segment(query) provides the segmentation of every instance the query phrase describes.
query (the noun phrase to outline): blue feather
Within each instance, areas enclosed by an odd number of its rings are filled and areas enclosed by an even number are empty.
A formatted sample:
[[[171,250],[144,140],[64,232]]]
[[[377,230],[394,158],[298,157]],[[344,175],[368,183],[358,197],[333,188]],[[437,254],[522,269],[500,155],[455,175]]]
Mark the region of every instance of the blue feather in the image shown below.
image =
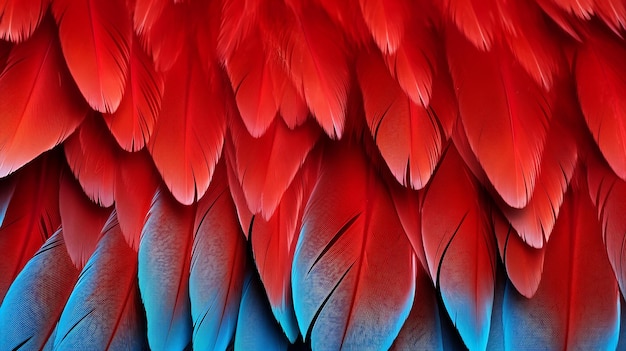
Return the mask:
[[[26,265],[10,287],[4,300],[0,306],[0,350],[12,350],[19,347],[25,349],[41,349],[51,336],[67,300],[78,277],[79,272],[72,263],[67,253],[61,231],[57,231],[42,247]]]

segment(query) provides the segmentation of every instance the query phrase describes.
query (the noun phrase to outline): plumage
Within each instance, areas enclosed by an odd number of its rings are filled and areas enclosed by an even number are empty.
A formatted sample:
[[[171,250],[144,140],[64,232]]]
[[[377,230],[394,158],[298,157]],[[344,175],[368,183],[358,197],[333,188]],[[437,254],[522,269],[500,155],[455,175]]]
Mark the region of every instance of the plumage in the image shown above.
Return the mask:
[[[48,19],[33,35],[31,39],[14,46],[9,55],[6,66],[0,75],[0,96],[5,97],[0,100],[0,178],[8,175],[32,160],[43,152],[51,149],[65,140],[80,124],[86,113],[85,107],[74,84],[65,67],[53,26]],[[41,118],[40,111],[46,111],[47,118]]]
[[[195,217],[189,281],[189,295],[191,302],[191,314],[193,321],[193,349],[206,350],[226,350],[235,332],[244,282],[246,265],[246,254],[245,237],[237,222],[235,208],[229,192],[225,164],[223,160],[218,166],[211,186],[203,198],[199,201]]]
[[[622,312],[626,287],[624,266],[626,154],[623,114],[626,2],[622,0],[77,0],[0,0],[0,349],[305,350],[426,350],[623,349],[626,341]]]
[[[99,115],[89,114],[78,129],[64,144],[65,156],[75,178],[78,179],[84,191],[92,201],[104,207],[111,207],[114,202],[114,193],[117,170],[118,147],[108,131]]]
[[[3,299],[12,282],[25,265],[33,256],[42,245],[58,228],[61,223],[59,212],[59,192],[58,194],[60,168],[59,159],[57,153],[50,153],[43,156],[28,165],[14,175],[18,177],[14,192],[21,196],[13,196],[7,208],[5,217],[0,230],[0,250],[3,254],[3,258],[0,262],[0,299]]]
[[[626,72],[619,58],[626,54],[626,49],[609,34],[601,30],[597,30],[587,37],[582,45],[578,49],[575,62],[575,74],[577,91],[581,108],[590,131],[602,153],[615,173],[623,179],[626,179],[626,159],[624,155],[626,148],[626,128],[623,123],[625,107],[621,97],[626,89]]]
[[[46,242],[30,260],[15,280],[5,297],[0,308],[0,349],[19,349],[20,347],[28,349],[42,349],[51,337],[80,272],[72,263],[66,250],[61,229],[49,238]]]
[[[443,158],[442,162],[425,193],[421,210],[423,243],[431,278],[440,292],[447,311],[457,328],[466,345],[471,349],[484,350],[487,346],[496,269],[495,245],[483,200],[475,180],[463,163],[461,158],[454,146],[449,145]],[[456,197],[453,203],[447,201],[450,196]]]
[[[299,334],[293,303],[291,275],[293,258],[300,230],[304,210],[316,182],[319,170],[319,157],[313,155],[303,166],[283,196],[281,202],[272,216],[267,220],[260,216],[255,216],[250,226],[250,237],[255,263],[275,317],[280,324],[290,342],[295,342]]]
[[[64,57],[70,72],[82,94],[93,109],[103,113],[116,111],[120,104],[126,85],[132,40],[132,26],[130,17],[127,13],[125,1],[121,0],[100,1],[88,0],[75,1],[71,0],[52,0],[52,12],[59,27],[59,37]]]
[[[313,349],[389,349],[411,308],[415,291],[415,279],[416,261],[387,191],[376,174],[365,162],[360,150],[345,144],[325,153],[320,177],[304,212],[302,228],[293,260],[292,281],[295,311],[301,333],[310,338]]]
[[[102,231],[102,235],[94,254],[84,267],[60,317],[55,335],[54,349],[73,349],[77,348],[98,349],[132,349],[137,350],[146,349],[145,333],[143,329],[143,316],[141,312],[136,274],[137,268],[137,257],[135,252],[125,243],[115,219],[115,214],[112,215]]]
[[[102,208],[88,199],[85,195],[77,182],[66,172],[61,176],[59,192],[59,209],[63,231],[63,237],[66,249],[74,265],[80,270],[82,269],[95,251],[101,235],[102,230],[111,213],[111,209]]]
[[[276,120],[262,137],[256,138],[251,136],[238,120],[233,120],[230,126],[230,133],[233,144],[238,146],[235,152],[234,167],[248,205],[253,214],[261,214],[265,219],[269,219],[273,214],[285,192],[291,183],[321,134],[319,129],[312,121],[291,131],[281,120]]]
[[[0,3],[0,38],[14,42],[20,42],[29,39],[40,23],[46,13],[50,0],[30,0],[26,1],[20,0],[2,0]]]
[[[451,72],[459,103],[460,114],[470,146],[495,189],[510,206],[520,208],[527,204],[533,192],[552,113],[549,98],[545,93],[512,58],[505,48],[495,46],[491,52],[482,52],[474,47],[458,33],[451,31],[447,37],[446,43]],[[471,66],[464,63],[469,59],[473,62]]]
[[[620,298],[617,285],[602,242],[601,227],[597,220],[588,194],[582,169],[578,168],[575,178],[576,182],[566,196],[562,210],[546,249],[543,277],[537,291],[531,300],[520,296],[509,284],[506,290],[503,308],[503,323],[505,335],[505,348],[510,349],[518,349],[522,347],[560,349],[598,347],[604,349],[615,349],[618,340],[620,304]],[[584,260],[583,257],[594,257],[594,260]],[[593,328],[588,324],[593,320]]]
[[[161,112],[149,143],[148,148],[156,166],[168,187],[176,199],[187,206],[201,198],[208,188],[215,166],[221,153],[226,126],[226,116],[230,107],[226,100],[230,97],[223,91],[224,75],[218,67],[213,67],[209,74],[205,72],[196,53],[189,48],[178,58],[175,66],[167,73]]]
[[[103,116],[112,134],[122,149],[130,152],[142,149],[149,140],[153,132],[155,124],[160,112],[164,86],[164,80],[162,72],[157,72],[151,59],[142,49],[138,38],[134,37],[130,53],[129,72],[123,97],[117,110],[113,113],[105,113]]]
[[[155,195],[146,223],[142,231],[138,254],[138,277],[139,289],[146,313],[149,345],[152,350],[183,349],[192,342],[192,319],[189,295],[189,274],[191,260],[190,255],[192,251],[195,206],[185,206],[180,204],[170,195],[166,189],[160,189]]]

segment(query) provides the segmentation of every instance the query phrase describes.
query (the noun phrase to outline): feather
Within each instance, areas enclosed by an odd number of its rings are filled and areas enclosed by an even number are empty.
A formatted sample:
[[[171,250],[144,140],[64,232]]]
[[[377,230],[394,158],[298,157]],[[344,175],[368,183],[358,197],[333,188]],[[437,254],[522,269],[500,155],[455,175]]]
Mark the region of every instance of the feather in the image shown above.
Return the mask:
[[[85,195],[76,181],[66,172],[61,176],[59,195],[59,208],[63,230],[63,236],[68,253],[75,266],[81,271],[94,252],[98,243],[103,227],[110,215],[111,209],[102,208],[90,201]]]
[[[561,8],[555,4],[553,0],[534,0],[541,9],[545,15],[549,18],[557,25],[566,33],[570,36],[578,41],[581,41],[581,24],[579,19],[575,17],[571,16],[565,11]]]
[[[307,160],[283,196],[279,205],[270,219],[266,220],[260,216],[255,217],[250,229],[250,238],[254,260],[274,314],[291,343],[295,342],[299,334],[298,326],[296,321],[293,303],[291,277],[293,258],[302,221],[303,212],[318,177],[319,167],[319,157],[312,155]]]
[[[544,267],[545,245],[540,248],[534,248],[525,243],[511,226],[498,212],[492,214],[494,224],[494,228],[501,260],[505,266],[507,275],[509,279],[518,292],[527,298],[532,298],[539,286]]]
[[[79,272],[72,263],[66,251],[61,230],[52,235],[27,264],[14,281],[0,307],[0,348],[4,350],[27,349],[42,349],[54,330],[61,313],[78,277]]]
[[[366,162],[360,150],[343,142],[324,155],[320,177],[304,212],[303,222],[294,257],[292,276],[294,306],[301,333],[309,339],[313,349],[389,349],[411,310],[415,288],[416,261],[387,191],[375,172]]]
[[[16,185],[16,177],[8,177],[0,180],[0,228],[2,225],[7,211],[14,193]]]
[[[231,138],[227,138],[225,142],[224,152],[224,156],[226,160],[227,167],[227,175],[230,193],[236,208],[239,222],[246,239],[249,239],[249,231],[250,231],[254,215],[250,210],[241,185],[237,177],[236,164],[236,160],[234,151],[235,147],[233,146]]]
[[[443,0],[441,6],[445,17],[448,17],[456,26],[461,33],[477,48],[485,50],[490,50],[494,42],[498,39],[500,28],[499,17],[497,11],[496,0]]]
[[[570,190],[566,196],[560,215],[546,248],[543,278],[536,293],[531,300],[520,295],[509,285],[506,289],[503,308],[503,324],[507,349],[590,349],[616,349],[619,329],[620,299],[617,284],[604,248],[602,244],[601,227],[594,214],[593,205],[589,198],[580,167]]]
[[[161,113],[159,117],[152,137],[148,145],[148,149],[167,186],[178,201],[187,205],[202,197],[209,185],[215,165],[221,153],[226,126],[227,98],[229,98],[222,89],[224,82],[223,73],[215,66],[207,77],[197,55],[189,48],[179,58],[175,65],[167,74]]]
[[[285,337],[281,332],[280,328],[272,317],[262,286],[257,278],[250,275],[246,280],[240,305],[234,344],[234,350],[263,350],[286,351],[288,348],[288,343]]]
[[[81,92],[91,107],[97,111],[110,113],[116,111],[122,99],[126,85],[132,40],[132,26],[124,0],[97,1],[93,0],[52,0],[52,12],[57,22],[59,29],[59,36],[63,53],[69,69]]]
[[[254,31],[258,30],[258,19],[260,7],[264,0],[223,0],[223,5],[221,25],[217,41],[217,51],[222,59],[238,56],[245,57],[245,55],[239,54],[235,55],[235,53],[244,42],[249,40],[249,36],[256,36]]]
[[[237,176],[242,186],[243,192],[250,209],[254,214],[260,214],[267,219],[271,217],[278,205],[284,193],[291,183],[321,134],[319,128],[311,122],[293,130],[289,130],[282,120],[277,119],[261,138],[256,139],[249,135],[247,131],[239,121],[232,119],[230,127],[230,131],[235,151]]]
[[[272,3],[272,9],[275,13],[270,23],[265,23],[265,29],[270,35],[271,43],[285,61],[289,72],[295,86],[300,90],[313,114],[326,133],[332,138],[341,138],[343,131],[348,91],[349,73],[345,44],[334,25],[322,10],[308,3],[301,3],[297,2],[295,12],[291,13],[289,8]],[[281,18],[280,23],[276,18]]]
[[[137,266],[137,255],[125,242],[113,213],[102,232],[102,236],[94,254],[84,267],[60,317],[54,341],[54,349],[130,349],[137,350],[146,349],[144,320],[142,315],[136,278]]]
[[[579,100],[585,119],[593,137],[605,158],[615,173],[621,178],[626,180],[626,159],[624,155],[626,151],[626,126],[623,122],[626,117],[626,103],[622,98],[626,92],[626,71],[621,58],[626,56],[626,50],[620,41],[615,40],[606,33],[596,30],[586,38],[584,44],[579,47],[575,62],[575,70],[576,84]]]
[[[141,12],[138,19],[138,12],[135,13],[135,27],[140,35],[144,49],[153,59],[157,70],[163,72],[170,71],[184,50],[189,50],[185,46],[191,39],[186,30],[189,23],[189,10],[186,3],[175,3],[171,1],[163,0],[151,1],[139,0],[136,5],[145,4],[149,7],[145,15]]]
[[[47,11],[50,0],[0,0],[0,38],[14,42],[21,42],[29,39],[40,23]]]
[[[421,189],[427,184],[439,160],[442,150],[442,137],[438,120],[426,107],[411,100],[401,89],[385,68],[382,58],[375,54],[361,54],[357,63],[357,69],[359,81],[363,95],[365,114],[370,131],[382,155],[397,181],[406,186],[416,189]]]
[[[308,119],[309,113],[309,109],[306,102],[301,94],[296,88],[285,70],[286,68],[276,62],[280,58],[275,56],[270,67],[272,74],[274,86],[274,97],[279,108],[279,112],[283,120],[290,129],[294,129],[299,126],[303,125]]]
[[[576,16],[582,19],[590,19],[594,12],[594,0],[550,0],[555,4],[568,13]]]
[[[195,207],[181,205],[164,189],[160,189],[155,196],[146,223],[142,232],[138,255],[138,267],[139,287],[147,317],[148,339],[151,350],[158,350],[183,349],[191,343],[192,333],[192,318],[190,309],[189,290],[188,284],[194,214]]]
[[[596,0],[594,1],[596,13],[616,34],[620,35],[620,31],[626,28],[626,3],[622,1],[606,0]]]
[[[626,224],[624,220],[626,213],[626,204],[624,201],[626,194],[626,182],[616,176],[605,163],[599,160],[595,157],[589,157],[587,164],[588,179],[590,196],[597,208],[597,213],[601,223],[602,236],[608,257],[623,295],[626,290],[626,266],[624,262],[626,258],[625,252],[626,248],[624,244],[626,241]]]
[[[124,95],[117,110],[111,114],[102,114],[111,132],[120,146],[127,151],[137,151],[143,148],[152,135],[156,121],[161,109],[161,103],[164,87],[163,75],[156,71],[153,63],[149,56],[145,54],[139,43],[139,38],[134,38],[130,55],[129,72]]]
[[[411,350],[444,350],[444,344],[441,319],[439,312],[436,290],[433,287],[427,272],[422,268],[418,266],[416,278],[416,293],[411,311],[406,322],[402,328],[391,349],[392,351]]]
[[[154,167],[147,152],[143,151],[138,153],[121,153],[119,160],[118,158],[119,165],[116,179],[114,192],[115,196],[115,208],[117,212],[117,218],[122,232],[128,245],[136,251],[138,250],[142,230],[154,196],[160,181],[158,173]]]
[[[193,348],[200,350],[226,350],[235,332],[246,268],[246,247],[245,238],[238,224],[234,205],[229,193],[225,165],[222,161],[218,167],[208,191],[198,204],[194,226],[195,230],[191,259],[189,283],[189,294],[191,301],[191,313],[193,321]]]
[[[229,75],[233,87],[238,108],[247,130],[255,138],[261,137],[269,127],[277,113],[279,108],[278,99],[275,100],[273,74],[271,58],[264,51],[261,34],[249,36],[243,40],[231,57],[226,60],[226,69]],[[251,61],[250,57],[259,57]]]
[[[359,2],[356,1],[315,0],[326,12],[332,20],[343,32],[351,45],[355,47],[359,47],[364,46],[371,41],[372,37],[363,17]]]
[[[491,52],[480,52],[456,32],[452,31],[446,41],[451,72],[458,98],[461,118],[471,147],[492,184],[505,201],[512,207],[521,208],[527,204],[533,192],[551,117],[551,107],[547,96],[525,71],[516,62],[505,49],[495,46]]]
[[[393,54],[399,49],[405,37],[406,27],[413,21],[418,22],[411,16],[415,16],[416,10],[415,2],[408,0],[387,1],[383,0],[360,0],[359,2],[363,17],[377,45],[383,53],[388,53]]]
[[[65,156],[75,178],[79,180],[80,184],[87,195],[92,201],[104,207],[111,207],[114,202],[114,192],[118,163],[119,147],[111,136],[100,116],[91,115],[86,118],[78,129],[64,144]]]
[[[142,33],[149,32],[165,11],[166,7],[170,2],[167,0],[134,0],[134,6],[133,11],[129,11],[133,14],[133,26],[137,33]]]
[[[15,278],[25,265],[48,238],[57,230],[61,223],[59,212],[59,184],[60,160],[55,153],[42,156],[16,173],[17,181],[14,193],[20,196],[13,196],[7,209],[5,218],[0,231],[0,251],[4,254],[0,263],[0,303]]]
[[[536,248],[541,248],[543,244],[549,240],[551,232],[558,217],[564,194],[574,171],[578,156],[576,141],[570,130],[566,126],[574,116],[578,117],[577,113],[564,106],[559,109],[561,116],[553,121],[548,135],[534,192],[526,207],[519,209],[512,208],[504,204],[500,204],[500,208],[525,243]]]
[[[41,154],[62,142],[78,127],[85,115],[87,110],[65,66],[50,21],[45,21],[33,35],[31,39],[23,43],[15,45],[11,51],[6,66],[0,75],[0,106],[0,177],[6,176]],[[41,111],[46,111],[46,118],[41,118]]]
[[[423,242],[430,274],[441,294],[445,307],[468,348],[474,350],[485,350],[487,343],[492,309],[496,262],[495,245],[485,210],[487,204],[483,199],[475,180],[465,165],[454,146],[450,144],[438,169],[425,192],[421,213]]]
[[[385,54],[385,60],[390,72],[397,81],[402,89],[411,99],[416,104],[422,104],[425,108],[429,106],[432,93],[433,78],[438,67],[437,62],[437,51],[436,38],[433,31],[428,25],[416,20],[411,20],[411,22],[406,24],[408,36],[404,38],[397,49],[392,53]]]

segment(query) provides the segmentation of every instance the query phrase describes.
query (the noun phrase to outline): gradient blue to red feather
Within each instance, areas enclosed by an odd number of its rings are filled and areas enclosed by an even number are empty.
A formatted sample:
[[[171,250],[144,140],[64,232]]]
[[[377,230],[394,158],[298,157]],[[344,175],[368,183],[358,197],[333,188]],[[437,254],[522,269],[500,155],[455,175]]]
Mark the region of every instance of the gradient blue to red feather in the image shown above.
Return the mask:
[[[0,350],[503,350],[626,349],[626,325],[622,325],[626,278],[626,35],[626,0],[0,0]]]

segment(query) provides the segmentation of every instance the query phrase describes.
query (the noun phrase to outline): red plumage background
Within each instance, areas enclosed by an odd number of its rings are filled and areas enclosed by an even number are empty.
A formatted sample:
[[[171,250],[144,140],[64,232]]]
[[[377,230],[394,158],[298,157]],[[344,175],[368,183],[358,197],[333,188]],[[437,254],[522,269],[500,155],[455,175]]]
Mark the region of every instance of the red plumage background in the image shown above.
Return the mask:
[[[287,350],[413,350],[626,349],[626,326],[621,326],[626,275],[626,1],[613,0],[0,0],[0,350],[150,349],[155,350]]]

